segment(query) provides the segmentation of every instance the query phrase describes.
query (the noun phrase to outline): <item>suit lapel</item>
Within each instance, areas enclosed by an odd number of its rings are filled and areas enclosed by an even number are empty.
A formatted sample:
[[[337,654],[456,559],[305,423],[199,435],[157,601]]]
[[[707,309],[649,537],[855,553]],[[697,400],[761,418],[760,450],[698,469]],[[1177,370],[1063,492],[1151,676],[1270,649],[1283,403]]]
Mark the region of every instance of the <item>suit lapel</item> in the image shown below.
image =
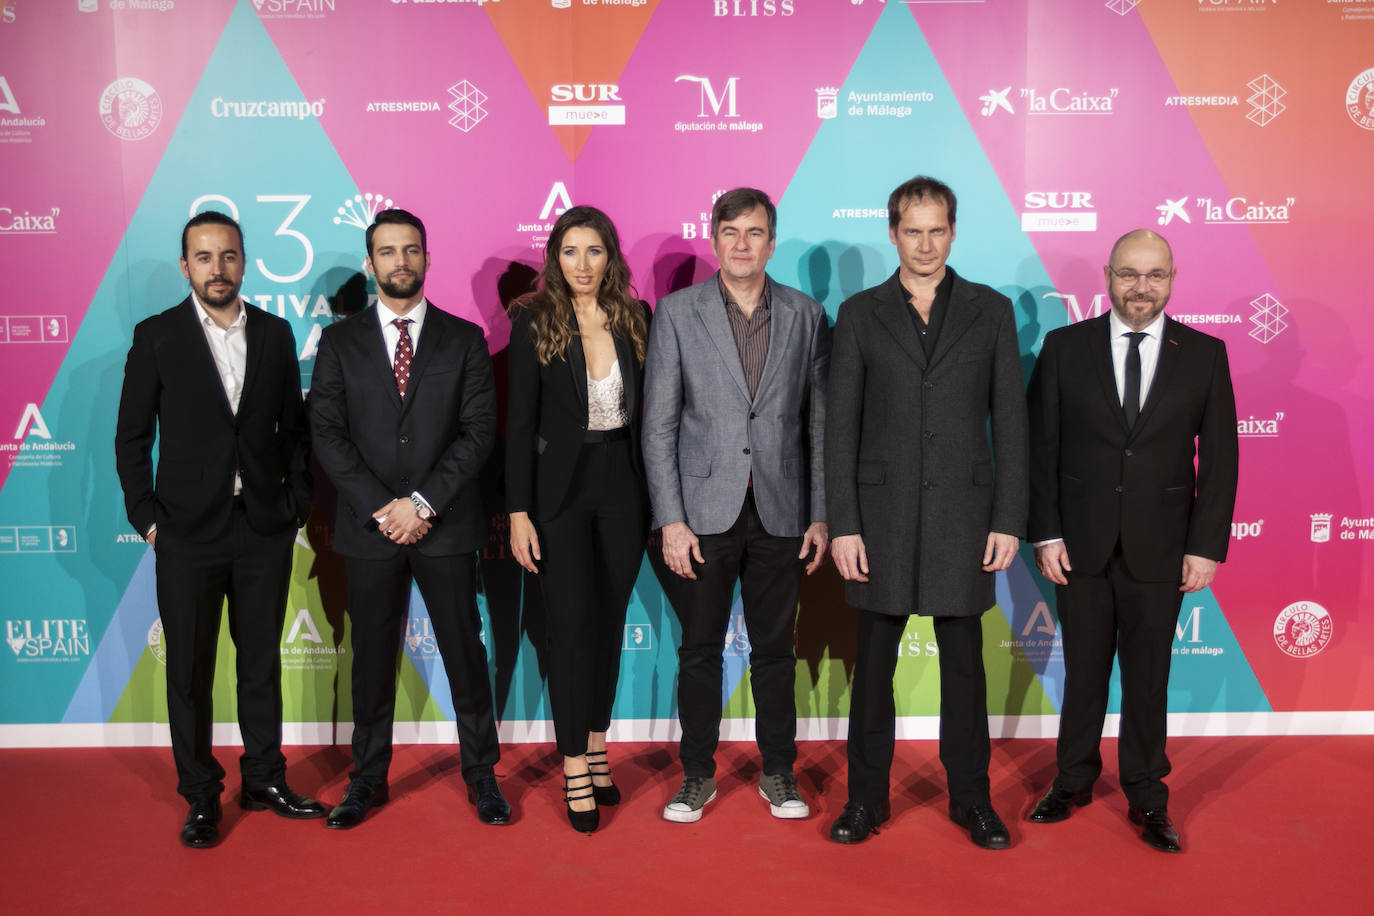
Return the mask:
[[[924,370],[928,367],[928,362],[919,340],[909,312],[912,307],[896,272],[879,290],[880,302],[876,312],[877,316],[911,360]]]
[[[719,353],[727,369],[746,400],[751,400],[737,346],[721,299],[718,282],[703,284],[695,305],[698,315]]]
[[[183,306],[184,321],[183,332],[189,339],[188,355],[195,354],[190,361],[200,368],[192,371],[198,371],[202,376],[202,383],[216,393],[215,400],[226,419],[233,423],[234,414],[229,402],[214,356],[200,321],[200,316],[192,299],[188,297]]]
[[[588,385],[585,352],[575,312],[569,316],[573,330],[573,335],[568,345],[566,362],[572,375],[572,383],[582,409],[584,416],[588,415]]]
[[[938,364],[950,351],[978,317],[979,311],[972,298],[968,284],[959,277],[956,273],[944,317],[944,326],[940,328],[930,363],[932,367]],[[947,268],[952,273],[952,268]]]
[[[1123,432],[1129,433],[1130,429],[1127,425],[1120,395],[1117,388],[1112,355],[1111,325],[1108,315],[1105,314],[1094,320],[1100,322],[1100,327],[1094,330],[1089,338],[1091,342],[1089,358],[1112,414],[1117,420]]]
[[[379,378],[379,382],[387,392],[392,403],[398,410],[403,406],[396,387],[395,375],[382,331],[378,310],[374,304],[364,313],[365,317],[361,330],[363,347],[366,352],[366,363],[373,367]],[[414,377],[414,364],[412,364],[412,380]]]
[[[771,307],[769,342],[768,350],[756,393],[756,397],[766,390],[771,380],[779,372],[778,366],[790,351],[788,347],[796,325],[796,311],[792,303],[778,293],[777,287],[773,284],[770,289],[771,299]]]
[[[266,326],[263,316],[254,314],[256,309],[245,304],[246,365],[243,386],[240,395],[240,407],[247,400],[264,357]]]
[[[1144,400],[1134,428],[1135,433],[1142,429],[1170,383],[1183,352],[1183,345],[1174,331],[1174,321],[1167,317],[1161,331],[1158,356],[1154,374]]]
[[[433,355],[443,347],[447,328],[439,318],[437,307],[430,301],[427,306],[424,324],[412,360],[406,398],[400,403],[403,414],[415,400],[415,394],[423,382],[425,370]],[[394,371],[392,389],[395,394]],[[398,392],[396,398],[400,401]]]

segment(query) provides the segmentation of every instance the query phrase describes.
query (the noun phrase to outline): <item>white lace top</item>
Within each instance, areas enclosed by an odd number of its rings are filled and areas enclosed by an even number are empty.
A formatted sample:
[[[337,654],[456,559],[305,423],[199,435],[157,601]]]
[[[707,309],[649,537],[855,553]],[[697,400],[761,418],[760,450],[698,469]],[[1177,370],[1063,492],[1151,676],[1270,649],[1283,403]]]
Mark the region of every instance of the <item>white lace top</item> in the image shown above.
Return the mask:
[[[628,425],[629,417],[625,407],[624,384],[617,359],[613,364],[607,377],[598,381],[593,378],[589,369],[587,376],[589,430],[605,430],[616,429]]]

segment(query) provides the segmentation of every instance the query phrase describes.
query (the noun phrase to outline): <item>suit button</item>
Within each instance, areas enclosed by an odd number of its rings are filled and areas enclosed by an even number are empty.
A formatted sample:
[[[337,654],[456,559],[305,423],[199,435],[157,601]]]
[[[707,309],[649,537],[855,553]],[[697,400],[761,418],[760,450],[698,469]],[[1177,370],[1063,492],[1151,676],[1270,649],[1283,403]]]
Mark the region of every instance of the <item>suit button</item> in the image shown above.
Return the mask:
[[[752,412],[749,415],[749,419],[755,419],[757,418],[757,414]]]
[[[409,443],[409,439],[408,435],[404,435],[404,434],[399,437],[399,442],[404,445]]]
[[[922,383],[922,388],[927,389],[932,389],[936,386],[931,382],[927,381]]]
[[[1114,488],[1114,493],[1120,494],[1124,492],[1124,487],[1119,485]]]
[[[404,486],[408,486],[410,482],[409,476],[402,476],[400,479],[400,483]]]
[[[922,434],[925,439],[929,440],[935,437],[935,433],[927,431]]]
[[[931,489],[933,485],[930,481],[924,480],[921,485],[923,489]]]
[[[1129,449],[1124,450],[1124,455],[1127,457],[1132,457],[1133,455],[1133,451]]]
[[[742,450],[744,455],[749,455],[751,452],[750,448],[746,447]]]

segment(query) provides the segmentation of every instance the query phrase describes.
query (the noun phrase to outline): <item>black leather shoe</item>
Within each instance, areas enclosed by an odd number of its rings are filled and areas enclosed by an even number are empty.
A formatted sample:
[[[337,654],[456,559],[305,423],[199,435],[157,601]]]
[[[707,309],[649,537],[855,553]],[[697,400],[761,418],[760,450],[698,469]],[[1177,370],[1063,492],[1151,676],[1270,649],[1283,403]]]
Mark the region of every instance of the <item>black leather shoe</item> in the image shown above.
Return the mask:
[[[1092,791],[1074,792],[1062,788],[1055,782],[1045,794],[1028,817],[1029,821],[1037,823],[1053,823],[1063,821],[1069,818],[1073,807],[1084,807],[1092,801]]]
[[[1129,810],[1129,818],[1131,822],[1142,827],[1141,839],[1151,846],[1164,852],[1181,853],[1180,837],[1164,808],[1144,810],[1132,805]]]
[[[493,773],[487,772],[467,787],[469,799],[476,807],[479,820],[490,825],[503,825],[509,822],[511,811],[510,805],[503,796]]]
[[[386,803],[389,798],[389,788],[387,783],[383,782],[375,786],[357,779],[351,780],[344,798],[329,814],[326,821],[326,827],[333,829],[350,829],[360,824],[368,811]]]
[[[253,789],[243,788],[239,798],[239,804],[242,809],[248,811],[270,810],[280,816],[291,819],[311,819],[325,817],[327,813],[323,805],[315,800],[295,794],[284,782],[279,785]]]
[[[862,842],[871,834],[876,834],[880,825],[890,818],[890,806],[888,802],[868,805],[851,801],[847,803],[843,812],[834,822],[831,827],[829,837],[831,841],[843,844],[856,844]]]
[[[614,806],[619,804],[622,797],[619,788],[613,783],[608,786],[592,785],[592,792],[598,806]],[[610,775],[606,751],[588,751],[586,755],[590,772],[593,777]]]
[[[974,844],[986,849],[1005,849],[1010,847],[1010,837],[1005,825],[992,807],[986,804],[960,808],[951,801],[949,810],[950,818],[958,825],[969,831],[970,837]]]
[[[218,825],[222,818],[222,810],[219,795],[202,796],[192,801],[188,814],[180,835],[180,839],[183,845],[193,848],[207,848],[216,844],[219,839]]]

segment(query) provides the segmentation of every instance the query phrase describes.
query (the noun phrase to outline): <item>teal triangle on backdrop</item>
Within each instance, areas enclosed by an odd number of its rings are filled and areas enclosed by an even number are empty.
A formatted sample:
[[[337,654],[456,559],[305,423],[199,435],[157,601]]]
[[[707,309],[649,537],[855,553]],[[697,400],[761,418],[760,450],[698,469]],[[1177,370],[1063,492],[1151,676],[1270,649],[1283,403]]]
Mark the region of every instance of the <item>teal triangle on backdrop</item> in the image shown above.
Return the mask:
[[[115,542],[116,535],[128,532],[111,450],[125,355],[136,322],[178,304],[189,292],[178,266],[180,230],[193,210],[219,209],[237,215],[245,233],[246,275],[241,293],[251,302],[290,321],[301,353],[303,386],[307,387],[317,328],[330,320],[329,301],[348,280],[362,276],[363,230],[333,222],[339,205],[358,191],[316,116],[304,113],[306,100],[248,0],[242,0],[233,12],[75,338],[47,400],[82,428],[92,457],[66,491],[88,532],[87,569],[72,568],[65,579],[82,592],[71,600],[84,610],[97,647],[83,678],[78,666],[52,666],[51,688],[44,695],[4,701],[4,716],[21,710],[36,721],[80,721],[103,720],[114,707],[145,646],[136,636],[157,613],[151,576],[132,576],[147,548]],[[113,615],[136,614],[137,619],[111,625]],[[231,103],[276,103],[247,110]],[[43,510],[53,517],[68,517],[65,511]],[[25,588],[49,587],[37,580]],[[261,116],[238,116],[253,109]]]

